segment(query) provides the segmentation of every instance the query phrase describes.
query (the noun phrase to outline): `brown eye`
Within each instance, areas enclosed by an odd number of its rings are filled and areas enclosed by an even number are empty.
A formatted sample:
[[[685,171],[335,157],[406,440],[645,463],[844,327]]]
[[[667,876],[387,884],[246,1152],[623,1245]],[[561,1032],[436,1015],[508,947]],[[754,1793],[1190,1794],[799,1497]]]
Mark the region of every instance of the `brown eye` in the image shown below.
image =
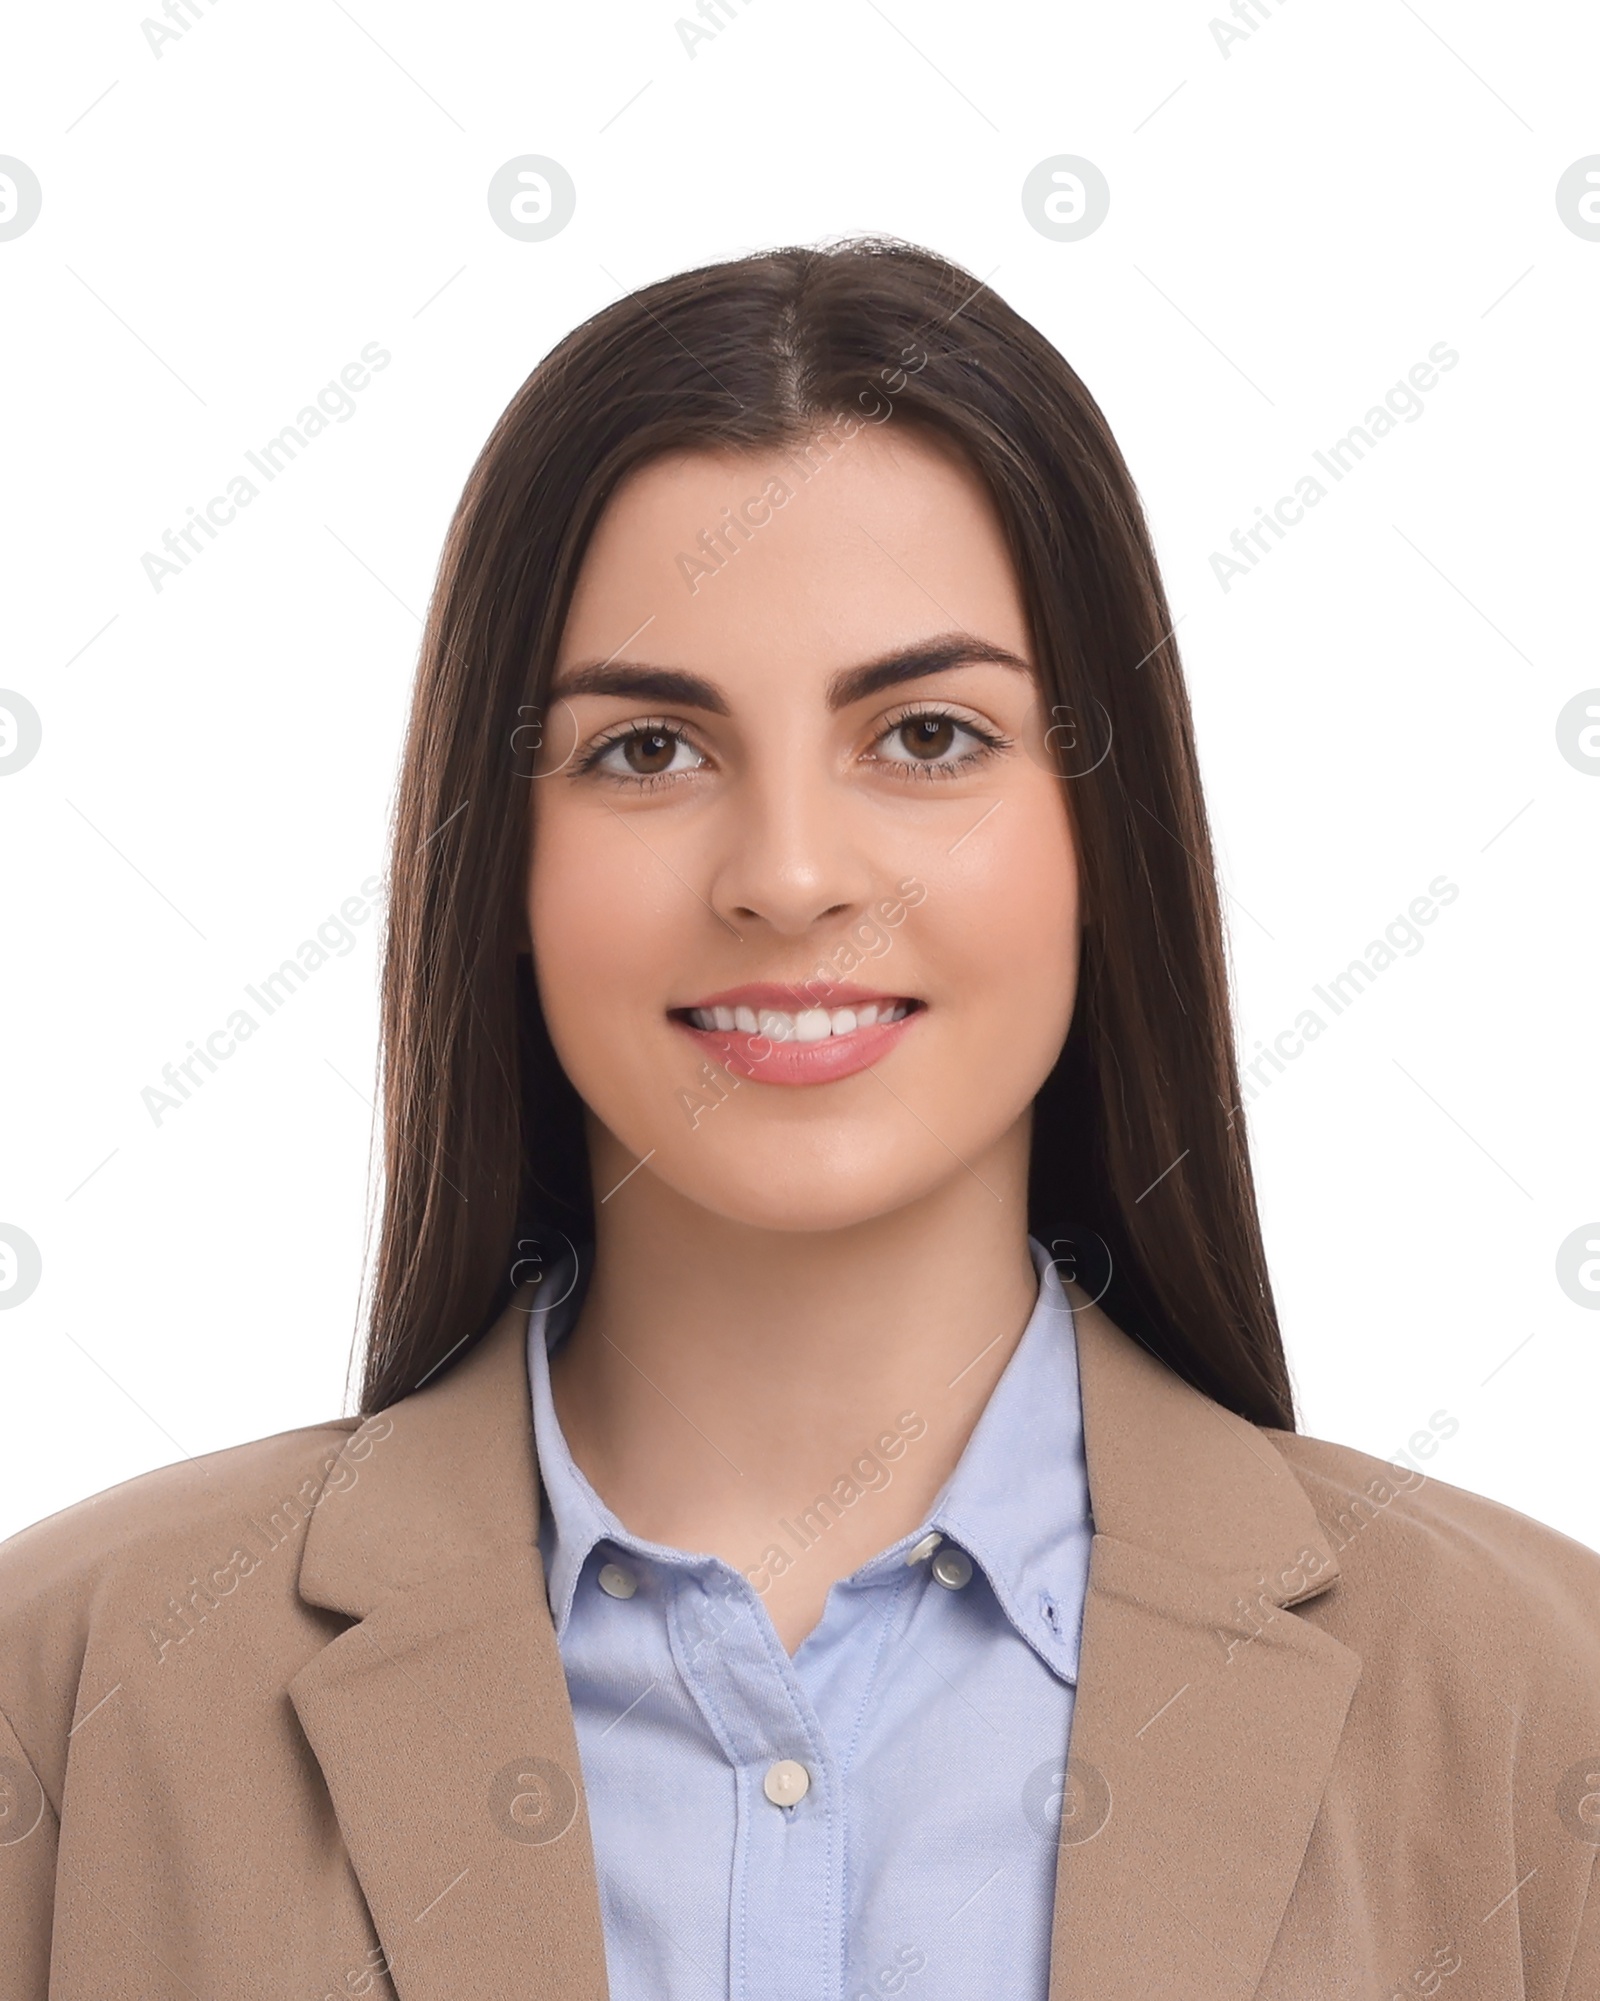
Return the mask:
[[[670,767],[679,739],[667,731],[651,729],[639,732],[625,739],[623,746],[624,757],[631,770],[640,775],[660,775]]]
[[[574,765],[575,777],[592,771],[617,784],[640,791],[653,788],[656,782],[675,782],[707,768],[707,760],[682,729],[670,722],[639,722],[618,730]]]
[[[949,716],[925,715],[910,718],[899,726],[897,732],[905,748],[917,759],[934,759],[944,756],[954,744],[956,724]]]

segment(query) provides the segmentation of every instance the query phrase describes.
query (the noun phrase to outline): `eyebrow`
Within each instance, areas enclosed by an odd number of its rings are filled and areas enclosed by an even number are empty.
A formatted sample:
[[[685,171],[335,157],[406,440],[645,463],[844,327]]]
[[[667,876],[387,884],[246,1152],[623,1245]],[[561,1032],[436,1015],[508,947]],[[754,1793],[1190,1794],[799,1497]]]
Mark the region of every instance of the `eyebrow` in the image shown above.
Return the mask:
[[[893,686],[967,664],[1000,664],[1032,677],[1031,663],[1007,649],[967,633],[949,632],[888,652],[869,662],[835,673],[828,682],[827,699],[830,710],[838,711]],[[551,691],[551,699],[578,694],[630,696],[691,706],[719,716],[732,713],[727,698],[714,682],[694,672],[642,662],[610,660],[580,663],[562,675]]]

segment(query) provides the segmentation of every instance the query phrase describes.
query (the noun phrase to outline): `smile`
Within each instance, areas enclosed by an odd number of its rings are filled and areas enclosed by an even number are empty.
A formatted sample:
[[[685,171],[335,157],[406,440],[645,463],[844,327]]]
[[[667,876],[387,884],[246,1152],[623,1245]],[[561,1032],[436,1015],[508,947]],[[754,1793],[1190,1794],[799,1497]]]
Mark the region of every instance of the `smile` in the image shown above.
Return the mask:
[[[772,1008],[728,1007],[703,1007],[686,1010],[693,1025],[703,1030],[737,1031],[764,1036],[775,1042],[812,1043],[901,1019],[912,1010],[913,1003],[901,1000],[880,1004],[868,1003],[858,1008],[808,1009],[796,1013]]]
[[[832,991],[833,1006],[794,1007],[795,989],[771,985],[751,986],[714,995],[696,1005],[668,1010],[671,1019],[723,1067],[743,1078],[783,1085],[821,1084],[852,1075],[881,1061],[926,1009],[926,1004],[912,997],[873,993],[841,982]]]

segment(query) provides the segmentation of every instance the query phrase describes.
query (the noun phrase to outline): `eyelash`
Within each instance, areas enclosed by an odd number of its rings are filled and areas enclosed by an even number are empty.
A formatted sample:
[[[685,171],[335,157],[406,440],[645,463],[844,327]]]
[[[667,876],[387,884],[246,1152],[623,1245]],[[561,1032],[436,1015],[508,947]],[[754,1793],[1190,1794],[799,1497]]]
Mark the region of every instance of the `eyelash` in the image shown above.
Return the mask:
[[[873,740],[875,746],[918,717],[947,720],[976,740],[979,745],[951,761],[934,765],[918,760],[878,760],[914,782],[957,777],[991,756],[1015,747],[1013,739],[969,717],[934,702],[912,704],[892,713]],[[570,768],[575,779],[592,772],[636,792],[649,792],[694,774],[687,772],[644,774],[597,770],[604,755],[615,747],[634,738],[650,734],[667,735],[698,750],[687,728],[665,717],[650,717],[618,725],[603,733]]]

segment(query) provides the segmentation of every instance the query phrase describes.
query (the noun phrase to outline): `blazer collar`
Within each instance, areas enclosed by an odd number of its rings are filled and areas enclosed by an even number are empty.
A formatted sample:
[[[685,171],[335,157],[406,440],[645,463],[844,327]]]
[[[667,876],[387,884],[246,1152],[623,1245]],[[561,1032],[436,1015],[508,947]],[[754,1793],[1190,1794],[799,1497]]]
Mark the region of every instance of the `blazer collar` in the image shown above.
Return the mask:
[[[1304,1856],[1361,1664],[1352,1652],[1287,1609],[1332,1585],[1338,1568],[1305,1494],[1266,1434],[1194,1391],[1071,1284],[1094,1534],[1067,1769],[1040,1775],[1063,1793],[1049,2001],[1118,1992],[1182,1992],[1191,2001],[1243,2001],[1255,1992]],[[297,1582],[306,1602],[354,1620],[293,1677],[287,1690],[318,1763],[402,2001],[442,2001],[471,1990],[605,1997],[605,1963],[598,1894],[575,1732],[537,1548],[539,1493],[524,1351],[533,1283],[447,1373],[357,1428],[345,1443],[309,1524]]]
[[[539,1505],[524,1354],[531,1281],[484,1336],[444,1374],[356,1429],[342,1450],[309,1523],[297,1582],[306,1602],[355,1619],[289,1680],[288,1694],[322,1773],[400,2001],[455,2001],[460,1994],[560,1996],[605,2001],[607,1990],[598,1892],[571,1707],[547,1606],[536,1538]]]
[[[1115,1326],[1079,1285],[1068,1284],[1078,1338],[1090,1491],[1095,1521],[1076,1705],[1063,1790],[1049,2001],[1112,1993],[1181,1993],[1190,2001],[1245,2001],[1256,1992],[1303,1861],[1360,1670],[1359,1656],[1286,1608],[1327,1590],[1339,1571],[1308,1498],[1265,1432],[1212,1402]]]

